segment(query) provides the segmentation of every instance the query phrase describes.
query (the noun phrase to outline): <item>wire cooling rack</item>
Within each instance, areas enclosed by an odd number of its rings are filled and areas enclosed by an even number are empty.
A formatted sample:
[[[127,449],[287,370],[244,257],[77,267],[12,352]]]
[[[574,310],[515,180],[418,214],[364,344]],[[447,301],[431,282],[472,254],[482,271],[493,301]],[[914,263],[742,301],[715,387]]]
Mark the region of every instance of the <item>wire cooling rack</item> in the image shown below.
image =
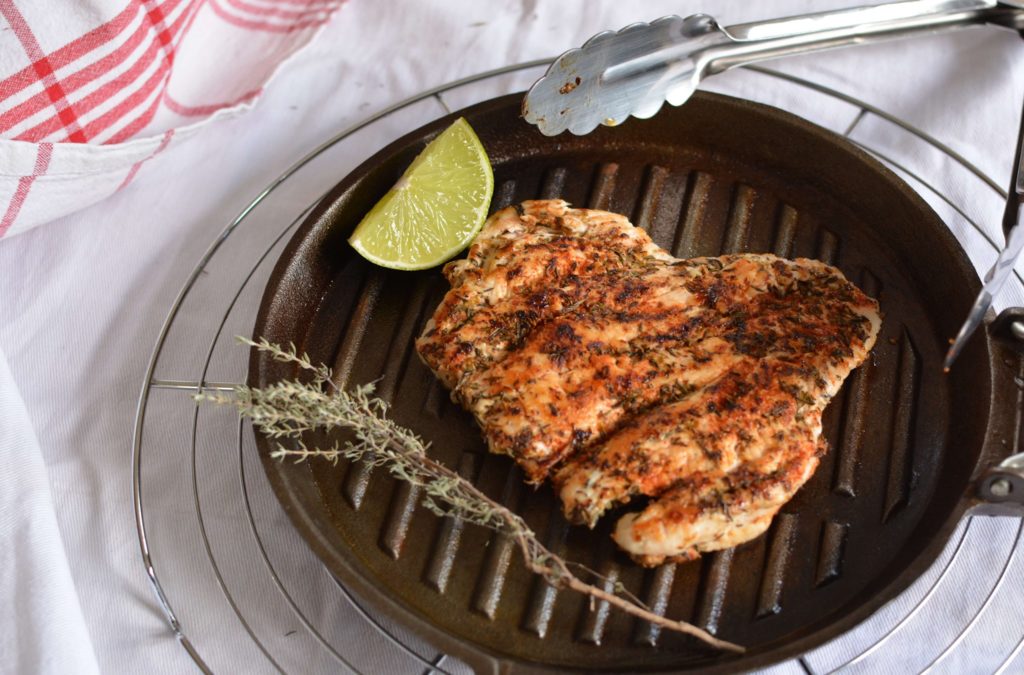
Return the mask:
[[[209,246],[172,304],[156,341],[141,389],[133,438],[133,495],[142,562],[169,627],[168,639],[176,639],[203,672],[319,672],[458,673],[469,669],[371,610],[329,574],[301,540],[277,502],[259,464],[252,432],[229,410],[194,405],[191,395],[201,391],[225,391],[246,379],[247,350],[235,346],[234,335],[249,335],[267,278],[289,236],[327,190],[376,149],[439,115],[503,93],[523,89],[543,73],[547,59],[490,71],[431,89],[379,112],[324,142],[258,194]],[[907,591],[854,630],[813,651],[769,669],[773,673],[890,672],[1010,672],[1024,668],[1024,618],[1014,607],[1024,588],[1020,557],[1022,522],[1016,519],[972,518],[961,523],[942,555]],[[887,112],[835,89],[767,68],[747,66],[714,79],[708,88],[781,107],[844,135],[896,171],[932,205],[962,243],[979,270],[994,262],[1002,236],[997,227],[1005,195],[1002,186],[938,139]],[[1019,274],[1003,302],[1024,305],[1024,285]]]

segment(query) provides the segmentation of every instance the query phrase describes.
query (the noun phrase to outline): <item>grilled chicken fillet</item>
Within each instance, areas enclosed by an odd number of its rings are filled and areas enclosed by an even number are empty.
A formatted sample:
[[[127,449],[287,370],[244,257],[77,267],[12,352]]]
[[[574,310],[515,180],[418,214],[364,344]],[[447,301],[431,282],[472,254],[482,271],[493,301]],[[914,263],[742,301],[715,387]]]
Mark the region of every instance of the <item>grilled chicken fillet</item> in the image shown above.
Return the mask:
[[[764,253],[678,260],[654,244],[645,232],[615,213],[571,208],[561,200],[544,200],[505,209],[490,217],[465,259],[448,264],[443,271],[452,286],[416,344],[421,357],[452,392],[452,398],[476,416],[491,451],[515,457],[533,484],[552,479],[569,518],[592,526],[605,510],[641,495],[651,498],[647,508],[621,517],[613,534],[618,544],[645,565],[697,557],[700,552],[735,546],[764,532],[777,510],[811,477],[826,446],[821,437],[821,412],[852,369],[864,361],[881,325],[878,306],[831,266],[808,259],[789,261]]]

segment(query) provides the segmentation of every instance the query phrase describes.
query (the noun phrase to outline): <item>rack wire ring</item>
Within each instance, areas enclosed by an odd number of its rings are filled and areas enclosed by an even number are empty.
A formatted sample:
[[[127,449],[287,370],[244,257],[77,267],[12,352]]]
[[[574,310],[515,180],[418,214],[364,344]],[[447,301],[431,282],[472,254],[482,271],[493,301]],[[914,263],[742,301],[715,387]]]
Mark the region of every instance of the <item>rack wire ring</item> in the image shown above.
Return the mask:
[[[224,242],[266,198],[293,175],[325,151],[357,132],[399,111],[434,96],[447,109],[441,94],[469,84],[546,65],[552,59],[540,59],[484,72],[432,88],[385,108],[330,138],[288,168],[253,199],[222,231],[203,254],[177,295],[161,327],[149,361],[140,394],[133,433],[132,473],[134,510],[142,561],[155,596],[175,637],[202,671],[211,672],[184,631],[161,585],[151,553],[145,520],[141,474],[144,422],[157,364],[172,324],[195,282]],[[858,118],[845,134],[866,114],[873,114],[894,124],[944,153],[988,185],[998,197],[1005,198],[1005,193],[994,180],[942,142],[895,116],[834,89],[797,77],[762,67],[750,66],[747,70],[793,83],[836,98],[860,109]],[[922,608],[946,576],[959,555],[971,524],[969,519],[957,540],[953,552],[928,590],[893,629],[835,670],[855,664],[881,647]],[[311,626],[291,599],[267,557],[248,502],[241,437],[239,433],[239,472],[252,534],[264,556],[264,561],[276,585],[301,621],[336,658],[339,664],[355,671],[354,667]],[[996,251],[999,247],[982,227],[930,183],[872,148],[858,145],[911,176],[957,211],[974,230]],[[438,667],[444,656],[428,661],[403,643],[372,617],[340,583],[340,588],[359,613],[372,622],[382,634],[432,671],[445,672]],[[948,654],[975,624],[1002,582],[1016,552],[1016,544],[1009,552],[1000,574],[978,612],[929,666],[933,666]],[[280,671],[280,667],[252,632],[224,584],[207,539],[206,553],[222,591],[245,630],[275,668]],[[259,265],[277,242],[295,226],[308,211],[310,205],[275,238],[252,267],[224,314],[225,319]],[[195,383],[175,388],[198,392],[207,387],[205,377],[220,330],[218,330],[210,344],[202,375]],[[1011,650],[998,672],[1005,670],[1024,645],[1024,636]],[[198,493],[194,492],[196,514],[202,529],[202,516]],[[800,663],[809,672],[814,672],[801,656]],[[1022,530],[1018,528],[1016,541],[1020,539]],[[193,461],[193,488],[196,484]],[[195,449],[193,426],[193,460]]]

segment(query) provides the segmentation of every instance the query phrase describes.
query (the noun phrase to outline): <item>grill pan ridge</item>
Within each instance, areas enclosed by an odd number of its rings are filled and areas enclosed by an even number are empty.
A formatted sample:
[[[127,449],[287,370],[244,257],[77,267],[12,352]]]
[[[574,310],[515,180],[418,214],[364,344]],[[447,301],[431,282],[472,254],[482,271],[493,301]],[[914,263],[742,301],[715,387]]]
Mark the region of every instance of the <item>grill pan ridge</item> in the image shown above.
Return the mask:
[[[512,542],[483,528],[434,516],[418,505],[419,491],[360,465],[288,464],[270,460],[267,440],[258,438],[265,470],[286,512],[332,573],[363,596],[481,672],[551,670],[621,671],[736,670],[765,665],[805,651],[856,624],[924,572],[970,504],[969,487],[1012,422],[989,417],[1009,371],[993,345],[974,340],[950,376],[941,375],[941,354],[978,289],[978,277],[943,222],[899,179],[846,141],[787,113],[729,97],[700,93],[683,107],[583,137],[546,138],[518,119],[518,94],[479,104],[408,134],[360,166],[324,199],[292,238],[268,284],[253,334],[280,342],[293,342],[317,360],[332,364],[341,385],[378,380],[378,394],[393,404],[392,416],[432,443],[432,452],[492,496],[522,514],[549,548],[624,584],[658,613],[685,619],[750,649],[740,657],[718,654],[689,638],[664,631],[545,584],[526,570]],[[608,535],[615,518],[606,516],[595,530],[567,526],[551,488],[530,489],[510,459],[489,455],[472,418],[457,407],[416,355],[412,343],[448,288],[438,271],[393,272],[374,267],[352,252],[344,241],[363,214],[389,188],[423,145],[459,115],[468,118],[487,149],[496,173],[492,210],[527,199],[563,197],[574,204],[626,214],[661,246],[682,257],[749,251],[818,259],[836,265],[868,294],[880,299],[885,319],[870,360],[853,374],[825,413],[824,429],[831,448],[812,479],[782,511],[764,537],[694,562],[643,570],[615,548]],[[249,382],[257,387],[297,373],[254,352]]]

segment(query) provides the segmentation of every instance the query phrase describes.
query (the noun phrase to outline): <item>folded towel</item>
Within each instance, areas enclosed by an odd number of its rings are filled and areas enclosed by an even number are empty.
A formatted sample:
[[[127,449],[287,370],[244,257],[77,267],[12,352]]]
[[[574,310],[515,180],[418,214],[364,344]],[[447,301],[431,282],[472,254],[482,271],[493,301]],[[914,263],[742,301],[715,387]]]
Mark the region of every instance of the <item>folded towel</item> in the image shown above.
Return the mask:
[[[29,0],[0,0],[0,29],[9,28],[8,37],[0,42],[0,238],[7,237],[97,202],[130,184],[144,164],[172,144],[196,134],[213,119],[233,115],[251,106],[283,61],[310,42],[345,0],[75,0],[57,5]]]

